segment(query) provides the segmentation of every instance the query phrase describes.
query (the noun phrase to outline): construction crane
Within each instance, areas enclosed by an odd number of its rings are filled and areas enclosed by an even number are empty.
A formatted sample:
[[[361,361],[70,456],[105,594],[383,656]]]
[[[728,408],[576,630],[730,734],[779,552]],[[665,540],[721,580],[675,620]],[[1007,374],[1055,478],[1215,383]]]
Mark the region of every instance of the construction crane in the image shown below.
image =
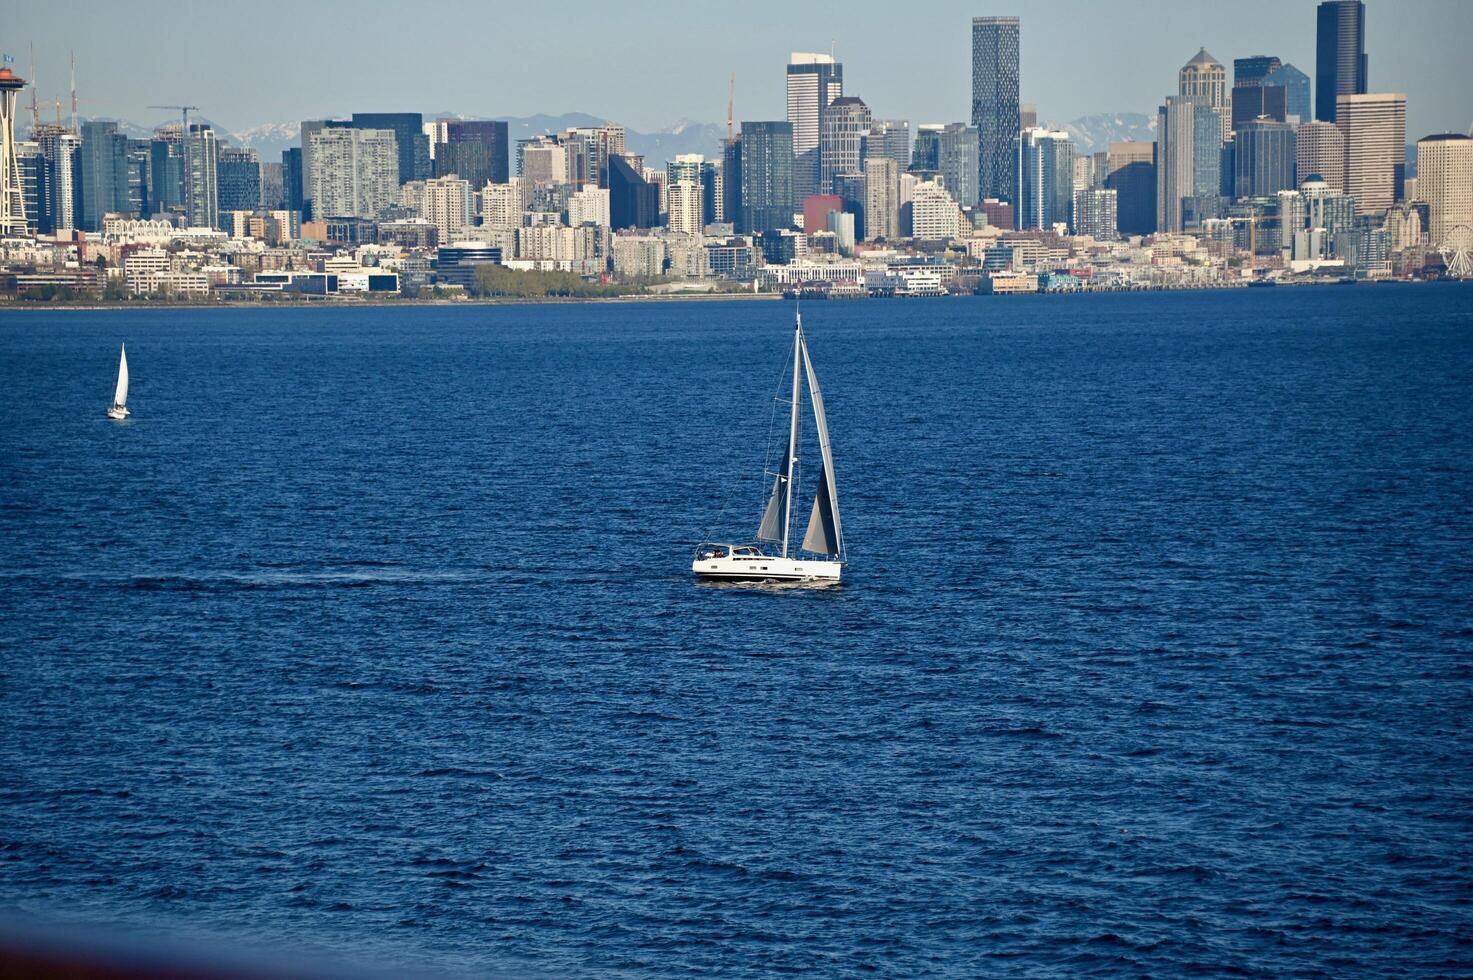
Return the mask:
[[[190,220],[193,213],[192,200],[193,183],[190,165],[190,140],[188,119],[190,111],[198,111],[199,107],[192,105],[152,105],[148,108],[159,109],[172,109],[180,112],[182,119],[181,139],[183,147],[183,185],[186,222]]]

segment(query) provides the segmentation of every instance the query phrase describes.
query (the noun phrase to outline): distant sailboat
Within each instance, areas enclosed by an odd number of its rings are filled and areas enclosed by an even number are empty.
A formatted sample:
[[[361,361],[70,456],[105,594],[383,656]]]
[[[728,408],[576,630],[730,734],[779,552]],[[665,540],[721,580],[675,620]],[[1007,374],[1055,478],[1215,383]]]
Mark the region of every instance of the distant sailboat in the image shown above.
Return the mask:
[[[116,386],[114,402],[107,410],[107,418],[115,420],[124,420],[130,413],[126,407],[126,403],[129,381],[128,367],[126,357],[125,345],[123,345],[120,356],[119,372]]]
[[[803,333],[800,312],[796,316],[789,426],[784,456],[774,477],[774,483],[753,545],[704,543],[697,548],[692,570],[699,579],[717,580],[835,583],[840,580],[844,557],[834,467],[822,396]],[[805,374],[823,463],[807,528],[800,548],[790,548],[793,492],[798,472],[798,460],[801,383]],[[797,552],[805,552],[814,557],[800,557]],[[767,553],[780,545],[779,554]]]

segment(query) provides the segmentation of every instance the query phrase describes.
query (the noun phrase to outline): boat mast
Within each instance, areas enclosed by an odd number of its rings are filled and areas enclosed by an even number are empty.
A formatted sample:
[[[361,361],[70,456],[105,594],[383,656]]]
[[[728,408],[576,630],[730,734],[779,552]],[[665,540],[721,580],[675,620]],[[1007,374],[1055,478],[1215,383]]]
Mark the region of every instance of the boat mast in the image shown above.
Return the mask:
[[[783,540],[782,557],[787,558],[789,551],[789,536],[791,524],[791,509],[797,449],[799,419],[801,332],[801,312],[796,315],[792,390],[791,395],[790,430],[788,446],[788,458],[785,463],[786,477],[784,509]]]

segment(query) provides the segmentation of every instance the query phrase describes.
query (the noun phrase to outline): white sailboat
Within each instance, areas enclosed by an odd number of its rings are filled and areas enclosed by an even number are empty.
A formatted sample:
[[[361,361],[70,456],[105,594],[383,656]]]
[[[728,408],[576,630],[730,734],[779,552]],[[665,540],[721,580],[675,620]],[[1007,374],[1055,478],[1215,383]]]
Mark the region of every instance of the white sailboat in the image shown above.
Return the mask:
[[[698,546],[691,570],[699,579],[711,580],[834,583],[840,581],[844,556],[833,461],[822,396],[802,330],[801,312],[796,315],[789,427],[786,445],[754,543],[741,545],[708,542]],[[813,409],[822,465],[807,528],[800,547],[790,547],[793,496],[799,468],[800,394],[804,375]]]
[[[106,410],[107,418],[115,420],[123,420],[130,414],[126,406],[129,378],[128,367],[126,357],[125,345],[123,345],[120,355],[120,365],[113,404]]]

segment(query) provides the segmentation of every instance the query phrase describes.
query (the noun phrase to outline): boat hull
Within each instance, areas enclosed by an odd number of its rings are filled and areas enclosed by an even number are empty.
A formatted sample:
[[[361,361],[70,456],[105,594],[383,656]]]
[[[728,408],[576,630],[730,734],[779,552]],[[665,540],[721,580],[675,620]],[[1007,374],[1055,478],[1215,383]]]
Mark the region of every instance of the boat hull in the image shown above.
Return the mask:
[[[114,420],[124,420],[130,413],[126,407],[116,406],[112,406],[106,412],[107,418]]]
[[[747,557],[733,557],[696,559],[692,565],[692,571],[698,579],[713,581],[754,582],[786,582],[837,583],[841,580],[842,563],[837,561],[797,559],[765,556]]]

